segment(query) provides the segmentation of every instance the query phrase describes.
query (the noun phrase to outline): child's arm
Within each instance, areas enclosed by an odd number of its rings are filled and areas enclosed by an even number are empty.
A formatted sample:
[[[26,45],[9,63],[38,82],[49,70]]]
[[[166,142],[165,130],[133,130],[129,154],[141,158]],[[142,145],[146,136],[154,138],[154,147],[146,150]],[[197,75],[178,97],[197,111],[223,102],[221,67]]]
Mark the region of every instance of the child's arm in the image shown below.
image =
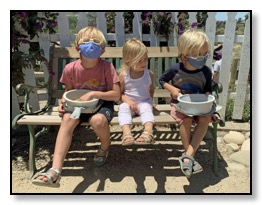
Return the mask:
[[[165,83],[161,86],[164,86],[162,87],[169,91],[173,99],[177,99],[181,93],[180,89],[179,89],[168,83]]]
[[[130,108],[133,112],[137,112],[138,109],[136,103],[132,100],[131,100],[124,94],[125,88],[124,90],[125,85],[124,80],[124,72],[122,72],[119,74],[120,86],[121,95],[120,99],[121,101],[128,104]]]
[[[151,98],[153,99],[154,93],[154,74],[151,70],[150,72],[151,82],[150,88],[150,92],[149,90]]]
[[[176,64],[172,66],[167,70],[163,73],[163,75],[159,78],[159,82],[162,87],[169,91],[173,99],[177,99],[180,93],[181,93],[180,89],[177,88],[170,84],[169,83],[174,77],[178,71],[179,67],[178,68],[179,64]]]
[[[97,91],[91,91],[85,94],[79,98],[82,101],[88,101],[94,98],[100,99],[108,101],[118,101],[120,97],[120,88],[119,83],[114,83],[116,84],[113,84],[112,90],[106,91],[107,92]]]
[[[65,100],[63,96],[62,95],[62,99],[61,100],[58,108],[59,116],[62,117],[65,111],[63,108],[63,104],[65,103]],[[69,91],[70,90],[74,89],[72,85],[65,85],[65,92]]]

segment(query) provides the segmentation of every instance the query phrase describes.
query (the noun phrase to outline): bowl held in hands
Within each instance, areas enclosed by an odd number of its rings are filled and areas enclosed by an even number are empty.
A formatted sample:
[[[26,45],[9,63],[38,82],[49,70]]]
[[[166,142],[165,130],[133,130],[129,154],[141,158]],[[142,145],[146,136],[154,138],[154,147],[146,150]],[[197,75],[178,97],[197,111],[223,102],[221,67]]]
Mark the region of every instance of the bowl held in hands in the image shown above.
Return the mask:
[[[215,99],[215,97],[211,95],[199,94],[186,94],[178,97],[179,104],[178,102],[177,107],[178,108],[183,112],[189,115],[201,115],[212,114],[213,109],[213,103]]]
[[[89,90],[79,89],[74,89],[76,90],[72,90],[65,92],[63,96],[65,100],[64,109],[67,111],[71,111],[73,112],[71,116],[71,118],[78,119],[81,113],[91,113],[95,112],[99,101],[99,99],[93,99],[89,101],[80,101],[79,98],[88,92],[90,92]]]

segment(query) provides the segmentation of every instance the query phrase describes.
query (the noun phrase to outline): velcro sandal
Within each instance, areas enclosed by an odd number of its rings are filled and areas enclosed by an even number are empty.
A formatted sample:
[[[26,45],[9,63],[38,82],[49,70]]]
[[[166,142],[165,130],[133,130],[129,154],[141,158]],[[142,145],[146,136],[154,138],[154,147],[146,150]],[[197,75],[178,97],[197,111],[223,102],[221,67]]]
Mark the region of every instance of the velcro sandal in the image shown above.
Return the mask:
[[[108,155],[109,151],[108,149],[106,150],[101,149],[101,147],[99,147],[98,152],[104,153],[104,156],[98,156],[95,154],[94,158],[94,162],[96,166],[100,166],[104,164],[106,162]]]
[[[60,183],[59,183],[61,178],[61,174],[59,170],[54,168],[50,168],[47,172],[41,173],[37,173],[34,177],[33,181],[31,182],[35,185],[40,186],[44,186],[49,187],[58,188],[60,187]],[[49,181],[45,181],[42,179],[37,178],[40,176],[43,176],[47,178],[48,180]],[[54,176],[50,174],[50,170],[51,171],[55,172],[56,179],[54,181]]]
[[[193,165],[195,160],[194,160],[193,156],[188,155],[187,156],[184,152],[180,158],[179,156],[179,161],[181,170],[186,177],[189,178],[190,178],[191,174],[192,176],[193,170]],[[189,159],[189,161],[187,162],[182,161],[185,159]]]

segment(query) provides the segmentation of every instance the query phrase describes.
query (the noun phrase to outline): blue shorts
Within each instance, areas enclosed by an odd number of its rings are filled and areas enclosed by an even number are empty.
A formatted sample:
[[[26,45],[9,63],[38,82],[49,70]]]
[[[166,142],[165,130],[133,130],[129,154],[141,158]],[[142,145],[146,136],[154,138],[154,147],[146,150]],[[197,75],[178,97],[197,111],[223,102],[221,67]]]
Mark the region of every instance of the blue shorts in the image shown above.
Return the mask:
[[[103,103],[97,111],[97,112],[91,114],[87,113],[83,113],[81,114],[79,120],[80,118],[80,122],[79,124],[83,123],[84,122],[88,122],[92,116],[98,113],[103,114],[107,119],[109,123],[112,120],[114,112],[114,102],[112,101],[104,101]]]

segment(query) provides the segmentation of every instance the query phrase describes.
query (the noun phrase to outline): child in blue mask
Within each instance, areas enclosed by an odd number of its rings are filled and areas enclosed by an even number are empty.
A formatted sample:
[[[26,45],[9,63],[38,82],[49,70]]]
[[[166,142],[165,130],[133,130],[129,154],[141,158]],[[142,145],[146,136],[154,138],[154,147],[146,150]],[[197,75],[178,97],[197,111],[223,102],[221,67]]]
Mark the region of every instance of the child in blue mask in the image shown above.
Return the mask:
[[[211,88],[212,76],[211,69],[205,65],[210,52],[210,44],[207,35],[201,31],[194,28],[183,33],[179,39],[178,44],[178,53],[180,62],[172,66],[160,77],[159,81],[162,87],[166,89],[170,92],[172,98],[171,103],[171,114],[174,119],[179,125],[181,139],[185,151],[179,159],[182,172],[189,178],[193,174],[201,172],[203,170],[201,165],[193,158],[208,128],[209,123],[211,119],[211,115],[199,116],[189,116],[176,110],[177,98],[182,94],[188,94],[199,93],[208,95],[212,93],[212,86]],[[195,128],[191,136],[191,127],[193,123],[196,123]]]
[[[99,58],[105,51],[106,40],[102,32],[98,29],[94,27],[86,27],[79,31],[75,40],[76,45],[75,48],[80,53],[79,59],[66,65],[64,69],[60,80],[65,86],[65,92],[74,89],[86,89],[91,91],[80,97],[80,100],[87,101],[95,98],[100,99],[101,105],[95,113],[86,114],[82,113],[78,119],[71,119],[70,117],[72,113],[67,112],[63,109],[63,105],[66,99],[62,98],[61,103],[58,108],[59,114],[62,119],[61,125],[57,136],[52,166],[46,173],[38,173],[33,180],[33,184],[41,186],[58,187],[60,186],[59,181],[61,177],[62,166],[71,143],[74,129],[82,122],[89,122],[93,130],[100,140],[101,144],[97,152],[94,157],[94,162],[96,166],[103,165],[106,161],[110,144],[110,131],[109,124],[113,117],[114,109],[114,102],[120,99],[120,91],[119,80],[113,64]]]

